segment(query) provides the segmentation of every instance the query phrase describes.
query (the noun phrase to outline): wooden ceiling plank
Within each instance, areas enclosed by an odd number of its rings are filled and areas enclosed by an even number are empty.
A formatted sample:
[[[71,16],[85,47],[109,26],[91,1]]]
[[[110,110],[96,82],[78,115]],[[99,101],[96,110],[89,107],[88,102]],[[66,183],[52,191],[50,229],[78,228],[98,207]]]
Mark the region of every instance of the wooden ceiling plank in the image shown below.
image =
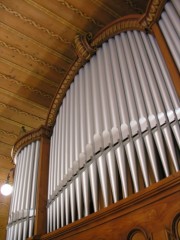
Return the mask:
[[[34,71],[35,69],[36,74],[46,78],[47,79],[51,79],[51,81],[59,85],[60,79],[62,79],[65,74],[65,69],[63,69],[56,64],[58,63],[52,64],[50,63],[41,59],[37,58],[35,54],[32,55],[13,45],[10,45],[0,39],[0,50],[1,58],[20,66],[30,71]]]
[[[55,92],[57,91],[57,87],[50,85],[35,78],[33,78],[25,73],[19,70],[12,67],[11,67],[5,63],[1,62],[0,65],[0,76],[2,80],[4,79],[12,85],[16,85],[24,89],[28,89],[35,93],[36,93],[43,97],[44,96],[47,94],[54,96]]]
[[[35,88],[18,80],[13,76],[8,74],[8,75],[1,72],[1,69],[0,72],[0,77],[1,81],[0,82],[0,87],[8,89],[8,90],[12,88],[16,90],[13,90],[17,92],[19,88],[20,88],[24,89],[22,91],[27,97],[27,93],[29,92],[31,93],[33,98],[36,97],[36,101],[38,96],[40,98],[44,101],[47,100],[51,101],[53,99],[53,95],[51,94],[49,94],[37,88]],[[15,84],[15,87],[12,87],[12,85],[14,86]],[[28,95],[29,97],[29,94]]]
[[[99,7],[109,14],[116,19],[117,18],[121,17],[121,15],[110,8],[105,4],[101,1],[99,0],[89,0]]]
[[[3,1],[0,3],[0,7],[6,14],[7,12],[7,16],[11,15],[14,19],[16,19],[20,21],[20,25],[22,23],[27,24],[27,26],[31,26],[31,28],[38,30],[38,36],[40,32],[44,33],[48,36],[57,40],[68,47],[72,45],[70,40],[71,36],[75,36],[76,32],[77,31],[69,31],[72,30],[65,25],[60,27],[61,31],[61,33],[59,30],[57,34],[57,29],[59,29],[58,23],[57,26],[52,27],[54,26],[56,22],[49,19],[50,20],[43,21],[42,20],[46,17],[41,14],[41,17],[38,17],[38,21],[34,19],[33,19],[32,15],[34,14],[34,16],[40,15],[39,11],[33,12],[34,8],[33,10],[27,7],[27,5],[23,7],[24,1],[21,2],[21,4],[16,4],[16,2],[13,2],[13,4],[9,4],[7,1]],[[24,13],[18,12],[20,7]],[[69,30],[63,33],[63,29]],[[38,22],[41,20],[42,21],[42,23]],[[28,11],[25,10],[28,9]],[[49,25],[49,27],[46,26]]]
[[[44,105],[41,105],[37,103],[34,101],[34,102],[26,98],[20,96],[16,94],[2,88],[0,88],[0,93],[3,94],[7,95],[14,99],[17,99],[25,103],[27,103],[31,105],[33,106],[31,107],[35,107],[39,109],[48,111],[48,108],[43,106]]]
[[[18,65],[7,60],[1,57],[0,56],[0,61],[4,63],[5,63],[11,67],[15,68],[23,72],[24,72],[30,76],[32,76],[38,79],[51,85],[54,86],[58,87],[60,85],[57,83],[53,82],[50,80],[38,74]]]
[[[13,27],[7,25],[7,24],[0,22],[0,28],[1,26],[4,30],[5,29],[10,32],[14,35],[16,35],[20,37],[22,41],[22,38],[26,40],[27,41],[31,42],[32,44],[36,45],[41,49],[44,51],[45,51],[55,56],[60,59],[61,59],[67,63],[70,63],[70,65],[73,61],[73,59],[71,59],[59,52],[45,45],[44,46],[44,42],[40,42],[37,40],[24,34],[24,33],[19,32],[18,30],[13,28]]]
[[[19,127],[19,130],[22,126],[26,126],[25,127],[27,131],[31,131],[33,128],[33,127],[26,124],[22,124],[22,122],[15,121],[14,119],[6,118],[5,116],[1,116],[0,114],[0,120],[12,125],[16,127]]]
[[[41,5],[37,3],[32,0],[25,0],[25,2],[36,8],[45,14],[56,20],[56,21],[61,23],[62,24],[66,26],[66,27],[71,29],[77,33],[81,34],[85,34],[88,32],[84,31],[71,23],[67,21],[61,17],[59,16],[61,15],[57,15],[51,11]]]

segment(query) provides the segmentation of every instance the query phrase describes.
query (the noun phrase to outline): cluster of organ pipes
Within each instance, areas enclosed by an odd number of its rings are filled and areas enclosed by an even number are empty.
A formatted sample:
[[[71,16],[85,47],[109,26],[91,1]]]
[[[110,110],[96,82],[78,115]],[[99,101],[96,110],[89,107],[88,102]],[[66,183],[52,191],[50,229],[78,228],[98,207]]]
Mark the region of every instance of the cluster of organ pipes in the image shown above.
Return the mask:
[[[179,71],[180,71],[180,50],[179,46],[180,32],[180,27],[179,29],[180,23],[180,17],[179,19],[180,13],[180,1],[176,0],[172,0],[171,2],[167,2],[165,6],[164,10],[161,15],[161,17],[159,21],[159,25],[162,32],[166,40],[172,55]]]
[[[39,145],[40,145],[39,141],[35,141],[37,142],[33,142],[22,149],[15,157],[15,162],[16,166],[14,184],[13,189],[14,187],[14,193],[11,200],[10,211],[7,229],[7,234],[6,239],[8,240],[13,239],[24,240],[28,237],[32,236],[34,232],[35,205],[36,196],[37,176],[38,167],[39,153]]]
[[[99,48],[96,53],[85,66],[80,69],[64,98],[58,114],[51,139],[48,191],[47,220],[47,233],[57,229],[99,210],[102,206],[106,207],[111,203],[127,197],[132,193],[137,192],[143,187],[147,187],[153,182],[157,182],[164,177],[168,177],[172,173],[179,170],[180,129],[179,125],[180,117],[180,103],[164,60],[155,39],[152,35],[136,31],[127,31],[110,39]]]

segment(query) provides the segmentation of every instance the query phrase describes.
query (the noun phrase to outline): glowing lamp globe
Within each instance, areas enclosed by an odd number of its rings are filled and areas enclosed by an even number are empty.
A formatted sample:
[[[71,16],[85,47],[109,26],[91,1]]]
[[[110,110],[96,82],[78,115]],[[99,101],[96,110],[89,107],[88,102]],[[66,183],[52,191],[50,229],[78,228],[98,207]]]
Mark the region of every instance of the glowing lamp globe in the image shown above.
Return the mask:
[[[7,196],[11,194],[12,192],[13,187],[9,184],[7,183],[6,183],[2,185],[1,190],[2,195]]]

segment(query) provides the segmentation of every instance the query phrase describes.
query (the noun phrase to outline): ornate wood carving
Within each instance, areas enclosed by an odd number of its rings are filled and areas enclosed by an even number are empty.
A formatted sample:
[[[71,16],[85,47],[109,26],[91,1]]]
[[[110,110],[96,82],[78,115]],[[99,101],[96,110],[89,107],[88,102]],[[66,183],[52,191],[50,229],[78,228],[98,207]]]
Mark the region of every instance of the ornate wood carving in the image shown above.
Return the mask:
[[[15,142],[15,143],[12,150],[12,155],[11,153],[13,160],[14,158],[16,153],[18,152],[25,146],[33,141],[39,140],[42,136],[45,136],[49,138],[51,135],[51,130],[50,128],[45,126],[43,126],[39,127],[39,128],[32,131],[26,134]]]
[[[77,56],[81,59],[83,60],[81,61],[88,61],[92,55],[96,52],[96,47],[91,47],[90,42],[92,40],[92,36],[89,32],[88,34],[81,36],[82,35],[77,35],[75,38],[75,42],[74,40],[75,45],[75,49]]]
[[[150,1],[148,6],[147,9],[146,14],[145,12],[144,17],[141,18],[140,23],[145,29],[150,29],[150,28],[158,19],[159,18],[163,8],[166,2],[166,0],[153,0],[151,1]]]
[[[145,29],[139,24],[139,20],[141,16],[142,15],[130,15],[132,16],[125,17],[118,19],[107,26],[100,31],[95,35],[91,44],[91,46],[95,47],[99,46],[104,42],[108,40],[109,38],[114,36],[124,31],[133,30],[137,30],[142,31]]]

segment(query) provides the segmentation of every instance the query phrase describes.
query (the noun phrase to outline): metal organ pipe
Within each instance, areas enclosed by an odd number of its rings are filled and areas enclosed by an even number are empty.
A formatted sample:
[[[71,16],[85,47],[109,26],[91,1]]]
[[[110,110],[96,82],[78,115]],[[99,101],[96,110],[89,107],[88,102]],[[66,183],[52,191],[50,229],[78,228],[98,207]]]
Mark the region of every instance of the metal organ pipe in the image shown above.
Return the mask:
[[[178,17],[180,6],[179,8],[180,5],[178,1],[177,0],[170,2],[166,3],[164,10],[161,15],[159,22],[158,22],[167,43],[172,54],[176,64],[180,72],[180,60],[179,62],[180,56],[179,44],[180,32],[179,27],[180,23],[179,16]]]
[[[116,202],[121,198],[127,198],[132,191],[137,192],[143,187],[148,187],[152,181],[158,182],[162,177],[171,175],[172,169],[168,166],[173,163],[175,171],[179,171],[179,160],[176,153],[180,133],[179,126],[179,101],[163,58],[155,40],[151,35],[136,31],[128,31],[111,38],[98,49],[96,54],[79,71],[64,98],[58,114],[51,139],[48,196],[48,231],[52,231],[57,228],[62,227],[93,212],[97,211],[102,207],[101,198],[101,192],[104,208],[112,202]],[[165,144],[167,145],[171,158],[166,154]],[[143,185],[139,183],[142,175]],[[177,20],[173,18],[172,22]]]

